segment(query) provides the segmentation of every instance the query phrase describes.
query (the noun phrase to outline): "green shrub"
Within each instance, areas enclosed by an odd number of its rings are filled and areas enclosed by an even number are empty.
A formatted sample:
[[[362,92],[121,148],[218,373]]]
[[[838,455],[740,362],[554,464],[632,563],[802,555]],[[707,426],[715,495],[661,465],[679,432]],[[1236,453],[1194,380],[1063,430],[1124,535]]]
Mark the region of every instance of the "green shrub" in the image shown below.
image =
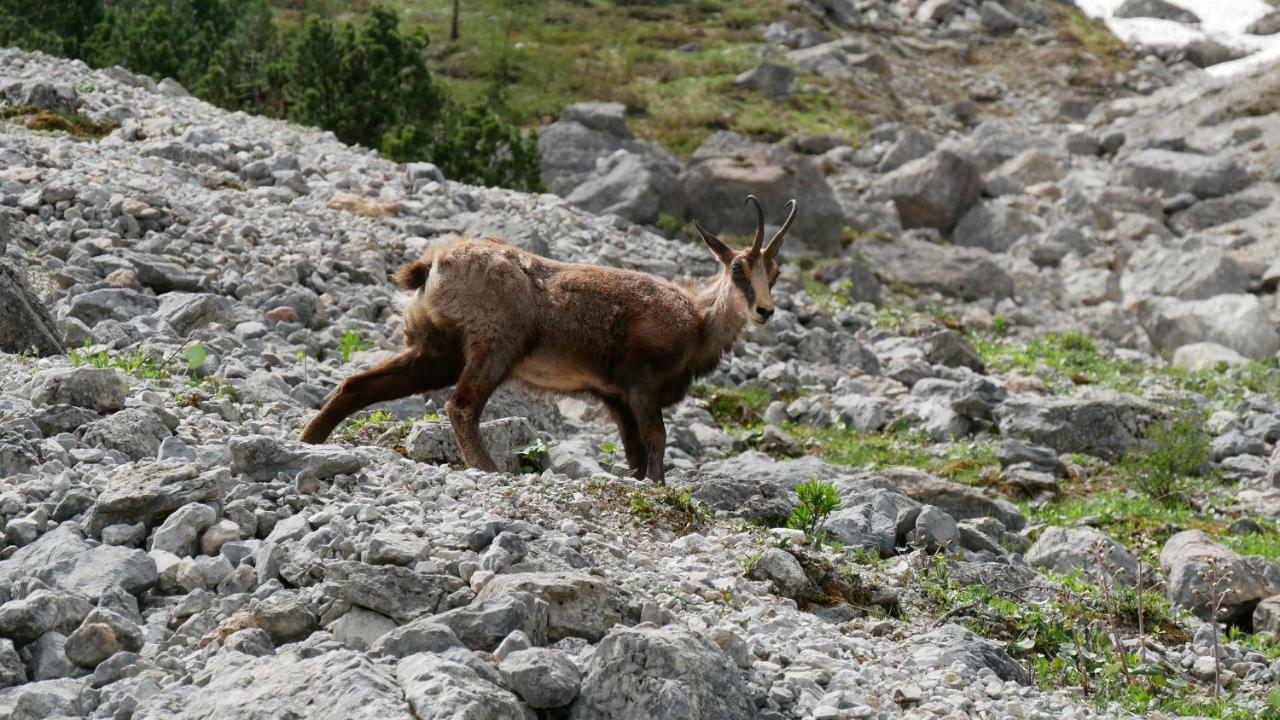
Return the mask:
[[[824,526],[830,514],[841,507],[841,503],[837,490],[832,483],[811,479],[796,486],[795,490],[799,503],[793,508],[787,527],[804,531],[807,540],[813,544],[821,544],[825,539]]]
[[[1158,420],[1146,430],[1147,446],[1128,454],[1122,463],[1121,469],[1137,488],[1147,495],[1164,504],[1177,505],[1187,503],[1187,477],[1198,474],[1210,457],[1211,441],[1198,416],[1190,411],[1181,411],[1167,418]]]

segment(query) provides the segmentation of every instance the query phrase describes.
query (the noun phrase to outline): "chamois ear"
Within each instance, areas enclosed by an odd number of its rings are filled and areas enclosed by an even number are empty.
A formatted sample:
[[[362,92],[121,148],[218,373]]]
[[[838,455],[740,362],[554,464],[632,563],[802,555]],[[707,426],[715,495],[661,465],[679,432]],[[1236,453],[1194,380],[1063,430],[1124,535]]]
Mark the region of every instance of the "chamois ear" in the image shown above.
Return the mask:
[[[732,262],[735,256],[734,251],[719,238],[695,221],[694,223],[695,227],[710,250],[724,266],[729,266]]]

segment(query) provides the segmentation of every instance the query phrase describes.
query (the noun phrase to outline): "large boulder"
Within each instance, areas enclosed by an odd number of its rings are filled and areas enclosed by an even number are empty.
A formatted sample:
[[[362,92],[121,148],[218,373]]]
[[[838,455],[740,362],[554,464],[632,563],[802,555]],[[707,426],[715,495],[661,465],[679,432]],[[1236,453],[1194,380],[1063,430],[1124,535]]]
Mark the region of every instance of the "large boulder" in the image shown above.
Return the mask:
[[[981,195],[984,186],[980,169],[971,161],[948,149],[940,149],[924,157],[911,161],[880,180],[897,209],[903,228],[930,227],[948,234]]]
[[[882,279],[969,301],[987,298],[1003,299],[1014,296],[1014,281],[1006,270],[1007,260],[1001,261],[986,250],[938,244],[903,238],[895,240],[869,239],[858,243],[857,248]]]
[[[1005,499],[988,497],[981,490],[937,477],[913,468],[901,467],[892,467],[872,473],[888,483],[891,487],[912,500],[939,508],[958,521],[988,517],[996,519],[1006,528],[1013,531],[1021,530],[1027,522],[1015,505]]]
[[[1001,200],[992,200],[976,205],[966,213],[956,226],[951,238],[956,245],[984,248],[993,252],[1005,252],[1020,240],[1043,232],[1044,226],[1038,217],[1017,207],[1012,203]]]
[[[1194,13],[1165,0],[1125,0],[1114,12],[1114,17],[1127,19],[1132,18],[1154,18],[1189,24],[1200,23],[1200,18]]]
[[[1217,197],[1240,190],[1249,182],[1249,176],[1244,168],[1229,158],[1155,148],[1149,148],[1133,153],[1123,161],[1125,179],[1130,185],[1141,188],[1158,190],[1169,198],[1188,191],[1201,198]]]
[[[15,353],[35,351],[36,355],[45,356],[63,353],[61,336],[47,309],[28,284],[23,273],[6,261],[0,261],[0,352]],[[0,254],[4,249],[4,242],[0,238]]]
[[[727,131],[712,134],[693,154],[690,163],[681,177],[681,186],[690,216],[715,233],[751,234],[756,230],[756,216],[742,205],[747,194],[755,194],[769,213],[765,218],[772,223],[780,223],[782,209],[789,199],[798,199],[798,213],[788,236],[788,244],[806,246],[826,255],[836,254],[845,220],[843,211],[833,191],[813,159],[780,146],[759,143]]]
[[[207,683],[174,686],[141,699],[131,718],[135,720],[211,720],[215,718],[307,718],[311,720],[349,720],[353,718],[378,718],[382,720],[413,720],[429,716],[411,712],[401,686],[383,667],[372,662],[363,654],[343,649],[319,654],[312,649],[302,650],[286,649],[274,654],[258,657],[239,652],[222,651],[211,658],[203,673]]]
[[[67,523],[45,534],[32,543],[20,549],[0,566],[0,586],[28,577],[34,577],[53,587],[84,596],[93,601],[117,584],[129,593],[138,594],[154,586],[158,579],[155,562],[144,551],[112,546],[90,544],[74,524]]]
[[[1016,396],[1004,403],[997,411],[1001,433],[1049,447],[1061,453],[1084,453],[1111,460],[1119,458],[1129,449],[1141,442],[1146,428],[1158,412],[1145,402],[1131,396],[1108,391],[1080,397],[1056,397]]]
[[[1280,10],[1272,10],[1256,20],[1245,29],[1247,33],[1255,35],[1272,35],[1280,33]]]
[[[385,565],[370,565],[355,561],[342,561],[325,565],[325,591],[332,597],[387,616],[401,624],[422,615],[432,614],[442,610],[447,597],[465,586],[459,578],[449,575],[420,573],[399,566]]]
[[[123,407],[125,396],[124,380],[116,370],[109,368],[76,367],[46,370],[35,374],[30,401],[36,405],[69,405],[93,410],[102,413],[114,412]]]
[[[1268,358],[1280,351],[1280,336],[1258,296],[1250,294],[1225,294],[1199,300],[1180,300],[1175,298],[1155,297],[1137,303],[1138,318],[1156,350],[1172,352],[1185,345],[1204,342],[1213,342],[1231,349],[1249,358]]]
[[[1222,622],[1247,618],[1259,601],[1280,593],[1280,570],[1263,557],[1243,557],[1213,540],[1201,530],[1186,530],[1173,535],[1166,543],[1160,554],[1160,566],[1165,579],[1167,597],[1172,605],[1207,619],[1211,608],[1220,594],[1222,601],[1222,613],[1217,619]],[[1214,574],[1220,580],[1213,583]]]
[[[579,103],[565,106],[560,120],[540,130],[538,141],[541,163],[541,177],[548,190],[589,211],[600,214],[613,213],[635,222],[654,223],[664,212],[678,217],[683,215],[685,204],[679,185],[680,162],[666,149],[658,144],[635,139],[626,126],[624,106],[620,103]],[[525,243],[521,246],[536,252],[546,253],[545,242]],[[475,233],[478,229],[469,227],[466,231]],[[505,238],[509,234],[494,234]]]
[[[197,465],[160,461],[124,465],[107,478],[107,483],[90,512],[87,524],[92,535],[98,535],[107,525],[141,523],[149,524],[159,522],[179,508],[189,504],[219,500],[231,483],[231,476],[225,469],[201,472]]]
[[[461,642],[470,649],[491,652],[512,632],[521,631],[537,646],[545,641],[549,607],[547,602],[527,592],[515,592],[483,600],[478,600],[467,606],[453,609],[430,618],[430,622],[450,628]]]
[[[669,152],[659,148],[647,153],[638,153],[621,149],[600,160],[595,170],[584,177],[581,183],[566,195],[566,199],[577,206],[597,214],[615,214],[637,223],[654,224],[664,214],[680,218],[684,213],[684,198],[679,183],[680,163]]]
[[[421,653],[403,659],[396,665],[396,676],[412,711],[411,716],[417,720],[534,720],[534,712],[522,705],[511,692],[487,680],[467,665],[432,653]],[[381,717],[376,715],[362,714],[354,717]]]
[[[725,654],[711,642],[683,627],[668,626],[661,628],[626,628],[615,630],[602,640],[590,659],[579,697],[571,706],[570,717],[574,720],[627,720],[644,717],[663,718],[667,720],[749,720],[758,714],[740,672]]]
[[[1121,544],[1093,528],[1085,527],[1067,528],[1052,526],[1043,530],[1040,536],[1025,554],[1026,562],[1034,567],[1045,568],[1064,573],[1081,568],[1086,575],[1094,578],[1104,575],[1116,582],[1131,586],[1137,584],[1137,558]],[[1099,565],[1098,550],[1105,566]]]
[[[1225,294],[1237,294],[1246,292],[1250,284],[1248,272],[1233,258],[1216,248],[1207,248],[1191,251],[1178,251],[1152,246],[1135,252],[1130,258],[1120,279],[1120,288],[1124,293],[1138,296],[1163,295],[1188,300],[1203,299]]]
[[[912,655],[917,664],[927,667],[945,668],[959,663],[975,674],[985,669],[991,669],[1001,680],[1012,680],[1026,685],[1030,679],[1025,668],[1006,653],[1000,644],[978,636],[971,631],[954,624],[947,624],[913,640],[915,648]]]
[[[500,597],[527,593],[546,602],[548,609],[546,621],[546,635],[549,642],[556,642],[567,637],[579,637],[596,643],[614,626],[625,622],[627,609],[627,598],[616,586],[597,576],[571,572],[529,572],[502,574],[493,577],[476,596],[475,602],[480,603]]]

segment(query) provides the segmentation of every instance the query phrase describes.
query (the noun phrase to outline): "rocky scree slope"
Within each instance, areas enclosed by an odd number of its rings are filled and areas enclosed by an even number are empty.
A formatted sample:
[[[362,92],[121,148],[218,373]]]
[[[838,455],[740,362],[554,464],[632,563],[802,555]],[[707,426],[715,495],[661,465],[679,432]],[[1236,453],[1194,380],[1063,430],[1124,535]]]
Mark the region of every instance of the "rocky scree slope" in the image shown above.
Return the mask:
[[[94,141],[3,122],[0,241],[4,248],[3,321],[28,333],[0,356],[0,515],[5,527],[0,576],[0,705],[13,718],[80,717],[549,717],[810,718],[919,716],[1086,717],[1109,715],[1071,690],[1036,684],[1013,646],[923,613],[921,578],[947,567],[949,585],[1060,593],[1058,571],[1086,565],[1096,532],[1075,527],[1029,534],[1024,510],[992,492],[915,468],[856,470],[805,456],[787,426],[874,433],[905,422],[950,448],[952,436],[1000,437],[1002,476],[1049,492],[1077,453],[1118,459],[1164,409],[1157,399],[1103,392],[1055,396],[1033,377],[993,373],[963,336],[939,324],[877,325],[872,305],[834,306],[809,300],[796,265],[778,283],[776,321],[738,346],[708,383],[724,388],[752,381],[771,399],[760,434],[726,425],[695,398],[671,409],[671,493],[625,481],[593,408],[505,393],[491,404],[486,434],[512,465],[543,465],[541,472],[488,475],[455,469],[437,398],[403,400],[342,431],[358,443],[306,448],[292,438],[340,377],[394,348],[398,324],[387,272],[434,240],[457,233],[494,234],[552,257],[628,266],[668,275],[711,266],[700,248],[662,238],[615,216],[588,215],[561,199],[450,184],[429,165],[397,166],[319,132],[210,108],[171,84],[16,51],[2,51],[0,73],[7,102],[115,118],[120,127]],[[1259,626],[1273,620],[1278,570],[1265,558],[1241,556],[1194,532],[1172,538],[1160,558],[1173,604],[1197,611],[1196,568],[1216,556],[1238,571],[1228,608]],[[1242,474],[1241,488],[1265,484],[1280,406],[1257,397],[1216,424],[1215,461]],[[801,481],[828,480],[843,502],[827,526],[842,548],[801,549],[796,532],[778,528]],[[1228,678],[1255,708],[1279,671],[1262,653],[1227,644]],[[1208,644],[1200,632],[1188,641],[1148,650],[1171,672],[1203,687]],[[970,314],[999,311],[978,282]],[[1126,573],[1134,557],[1115,543],[1106,556]],[[927,236],[901,242],[936,249]]]

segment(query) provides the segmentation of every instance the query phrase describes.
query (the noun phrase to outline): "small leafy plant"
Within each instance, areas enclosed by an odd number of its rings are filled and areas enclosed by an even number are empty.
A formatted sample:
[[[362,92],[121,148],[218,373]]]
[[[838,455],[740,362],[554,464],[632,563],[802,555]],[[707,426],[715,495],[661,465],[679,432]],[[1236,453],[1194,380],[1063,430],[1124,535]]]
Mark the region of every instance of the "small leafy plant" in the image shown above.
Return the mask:
[[[841,507],[841,502],[834,484],[814,479],[798,484],[795,489],[799,501],[788,520],[788,527],[805,532],[807,543],[818,545],[825,541],[826,533],[824,527],[830,514]]]
[[[545,469],[548,458],[549,447],[543,439],[538,439],[520,448],[516,452],[520,467],[521,473],[538,473]]]
[[[344,363],[348,363],[354,353],[371,349],[374,345],[364,340],[361,334],[352,329],[346,329],[338,341],[338,350],[342,357]]]

